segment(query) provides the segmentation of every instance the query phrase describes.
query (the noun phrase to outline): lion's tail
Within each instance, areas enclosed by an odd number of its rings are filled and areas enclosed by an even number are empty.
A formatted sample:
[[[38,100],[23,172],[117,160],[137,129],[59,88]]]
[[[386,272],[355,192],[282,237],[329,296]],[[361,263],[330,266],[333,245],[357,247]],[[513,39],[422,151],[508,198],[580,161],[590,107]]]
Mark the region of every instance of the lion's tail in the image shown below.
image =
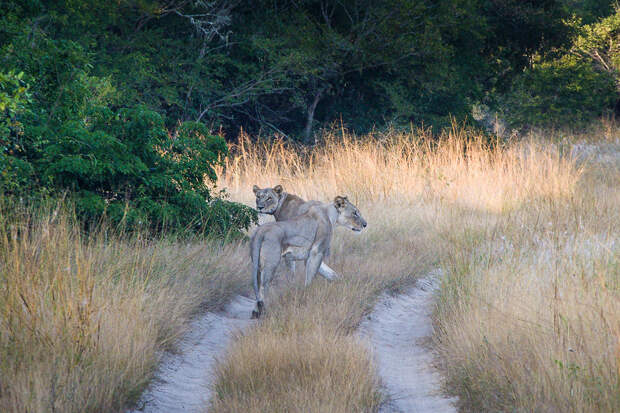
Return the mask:
[[[260,252],[264,237],[264,233],[259,228],[256,234],[252,237],[250,247],[251,251],[252,269],[252,275],[254,291],[258,302],[259,298],[259,288],[261,284],[260,263]]]

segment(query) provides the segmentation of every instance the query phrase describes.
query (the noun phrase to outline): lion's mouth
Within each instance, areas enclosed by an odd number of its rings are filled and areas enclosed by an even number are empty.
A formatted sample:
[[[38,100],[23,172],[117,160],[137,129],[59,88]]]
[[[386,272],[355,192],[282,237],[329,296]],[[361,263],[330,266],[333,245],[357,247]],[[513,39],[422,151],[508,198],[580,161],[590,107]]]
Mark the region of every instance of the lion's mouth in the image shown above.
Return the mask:
[[[355,232],[360,232],[363,230],[360,228],[350,228]]]
[[[275,212],[276,208],[270,207],[257,207],[256,209],[258,213],[267,214],[272,214]]]

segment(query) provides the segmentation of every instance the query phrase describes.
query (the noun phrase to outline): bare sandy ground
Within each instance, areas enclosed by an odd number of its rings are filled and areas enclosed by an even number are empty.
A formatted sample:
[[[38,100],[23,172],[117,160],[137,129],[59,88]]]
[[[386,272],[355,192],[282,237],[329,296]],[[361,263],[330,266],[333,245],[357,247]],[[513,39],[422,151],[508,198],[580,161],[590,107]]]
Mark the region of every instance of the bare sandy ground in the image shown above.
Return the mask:
[[[142,396],[137,409],[130,412],[165,413],[188,412],[204,412],[212,392],[213,372],[216,357],[224,353],[234,333],[247,327],[251,322],[250,315],[254,305],[254,301],[238,295],[222,312],[216,313],[209,312],[199,317],[191,323],[189,332],[183,339],[179,346],[178,354],[168,354],[164,356],[152,385]]]
[[[383,295],[368,318],[360,326],[361,335],[369,339],[380,376],[390,399],[381,409],[382,413],[400,412],[404,413],[425,412],[441,413],[446,412],[456,412],[456,399],[446,397],[440,392],[441,376],[432,364],[434,355],[428,344],[432,331],[431,315],[433,308],[433,293],[438,287],[436,277],[432,274],[417,281],[416,285],[405,293],[397,296]]]
[[[440,393],[440,375],[432,365],[433,354],[427,343],[432,333],[431,317],[433,302],[433,293],[437,288],[437,281],[432,274],[418,281],[415,287],[398,296],[383,295],[368,318],[360,326],[361,335],[367,338],[372,349],[379,373],[390,399],[381,408],[381,413],[456,412],[455,399],[447,398]],[[204,412],[212,393],[213,371],[216,358],[224,353],[234,333],[247,327],[251,322],[249,317],[255,301],[238,295],[222,312],[216,313],[209,312],[193,321],[176,354],[165,354],[152,385],[142,396],[137,409],[130,412],[163,413],[190,412]]]

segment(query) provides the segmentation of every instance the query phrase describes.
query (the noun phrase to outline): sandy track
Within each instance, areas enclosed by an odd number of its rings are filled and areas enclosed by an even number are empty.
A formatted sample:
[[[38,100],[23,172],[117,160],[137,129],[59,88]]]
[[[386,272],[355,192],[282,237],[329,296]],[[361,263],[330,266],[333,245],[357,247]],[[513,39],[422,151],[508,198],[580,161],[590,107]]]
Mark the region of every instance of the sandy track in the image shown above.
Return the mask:
[[[441,378],[438,371],[432,366],[433,354],[428,345],[428,338],[433,334],[431,318],[433,306],[433,293],[439,285],[432,274],[417,281],[416,285],[405,293],[397,296],[383,295],[368,318],[360,326],[361,335],[369,339],[380,376],[390,398],[380,411],[384,413],[401,412],[405,413],[424,412],[440,413],[457,411],[454,405],[456,400],[442,395],[440,391]]]
[[[433,305],[433,293],[437,288],[437,280],[432,274],[417,281],[416,285],[403,294],[396,296],[382,295],[369,318],[363,321],[360,327],[360,335],[367,338],[373,351],[380,377],[390,398],[380,411],[384,413],[445,412],[456,412],[455,399],[447,398],[440,392],[440,375],[432,365],[433,354],[427,343],[432,333],[431,317]],[[251,322],[249,317],[255,301],[238,295],[221,313],[208,312],[191,323],[189,331],[180,344],[178,353],[164,356],[152,385],[142,396],[137,409],[129,412],[163,413],[188,412],[204,412],[212,392],[213,370],[216,358],[224,353],[234,333],[247,327]]]
[[[152,385],[142,396],[138,404],[138,408],[129,412],[165,413],[186,412],[204,412],[211,394],[211,387],[213,383],[213,369],[216,357],[221,356],[227,347],[234,332],[244,329],[250,324],[250,313],[254,306],[254,301],[238,295],[228,305],[223,312],[215,313],[209,312],[199,317],[191,323],[189,331],[179,345],[178,354],[172,354],[168,353],[164,356]]]

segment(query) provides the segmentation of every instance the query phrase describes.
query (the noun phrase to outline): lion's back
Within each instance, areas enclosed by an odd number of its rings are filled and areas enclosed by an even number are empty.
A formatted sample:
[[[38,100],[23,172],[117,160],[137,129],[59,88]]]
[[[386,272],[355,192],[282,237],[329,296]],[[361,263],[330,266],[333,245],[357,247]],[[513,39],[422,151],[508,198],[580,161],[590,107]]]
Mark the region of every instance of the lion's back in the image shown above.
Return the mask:
[[[291,194],[287,194],[287,198],[282,205],[280,212],[277,218],[278,221],[282,221],[289,220],[293,218],[298,217],[306,213],[313,205],[322,204],[318,201],[305,201],[301,198],[295,195]]]

